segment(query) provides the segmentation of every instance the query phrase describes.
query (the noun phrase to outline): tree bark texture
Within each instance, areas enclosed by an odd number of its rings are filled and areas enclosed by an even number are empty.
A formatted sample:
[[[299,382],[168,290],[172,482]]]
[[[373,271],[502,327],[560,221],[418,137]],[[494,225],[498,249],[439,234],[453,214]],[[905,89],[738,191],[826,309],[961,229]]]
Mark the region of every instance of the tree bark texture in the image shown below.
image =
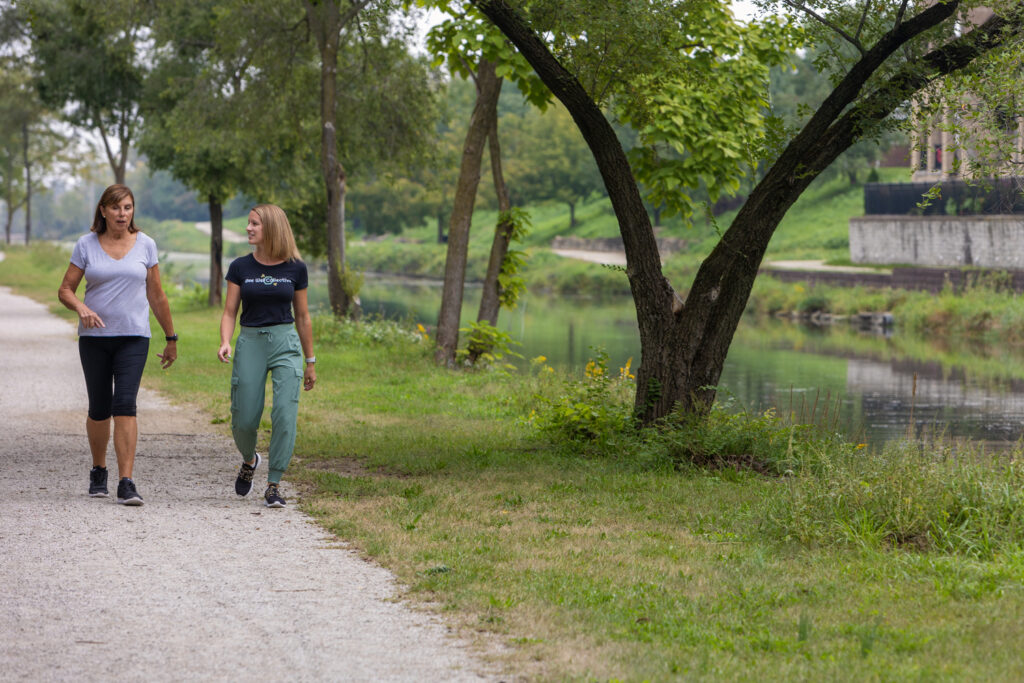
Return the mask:
[[[208,199],[211,229],[210,254],[210,260],[208,304],[212,307],[220,307],[222,303],[222,288],[223,272],[222,265],[223,243],[223,216],[221,200],[211,194]]]
[[[499,279],[510,244],[513,225],[509,220],[500,220],[496,226],[482,291],[477,321],[486,322],[494,327],[497,323],[501,304],[500,298],[501,290]],[[498,134],[497,110],[495,109],[488,135],[488,145],[493,181],[497,198],[500,216],[507,216],[511,208],[510,200],[502,169],[500,144]],[[475,363],[480,355],[491,350],[485,340],[477,339],[469,339],[469,360]]]
[[[1006,20],[997,17],[900,70],[868,96],[856,101],[868,79],[896,50],[925,31],[955,16],[960,0],[936,4],[892,29],[856,63],[788,146],[749,197],[729,229],[701,265],[685,302],[676,294],[662,274],[654,233],[624,153],[605,117],[577,80],[562,67],[535,33],[505,0],[473,0],[474,4],[514,43],[544,82],[569,110],[593,153],[615,211],[625,247],[628,276],[636,308],[641,344],[641,363],[637,373],[636,413],[648,424],[678,408],[686,412],[703,412],[713,401],[724,361],[771,237],[785,213],[815,177],[856,141],[867,123],[884,120],[900,104],[938,78],[964,67],[978,56],[1021,32],[1023,11]]]
[[[435,360],[441,364],[453,366],[458,339],[471,220],[481,173],[483,151],[495,113],[500,92],[501,79],[496,76],[496,64],[482,59],[478,67],[476,78],[477,96],[464,144],[459,176],[454,199],[448,234],[444,282],[436,335]]]

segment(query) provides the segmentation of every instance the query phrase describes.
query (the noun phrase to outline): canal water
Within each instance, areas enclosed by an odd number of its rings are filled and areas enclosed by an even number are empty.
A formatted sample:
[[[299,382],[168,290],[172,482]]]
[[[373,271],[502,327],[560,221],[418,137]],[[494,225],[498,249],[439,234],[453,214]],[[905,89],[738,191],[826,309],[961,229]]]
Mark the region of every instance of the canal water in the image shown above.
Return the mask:
[[[844,323],[823,327],[809,327],[786,321],[743,321],[737,332],[720,380],[719,399],[730,401],[736,410],[791,412],[804,421],[834,426],[852,439],[878,446],[888,441],[915,438],[979,441],[994,449],[1007,449],[1024,435],[1024,348],[948,348],[904,333],[897,327],[890,331],[861,330]],[[522,345],[514,348],[527,360],[543,354],[550,365],[578,370],[601,349],[608,353],[613,371],[632,359],[634,368],[640,363],[639,342],[634,308],[630,299],[602,300],[529,295],[513,310],[502,310],[498,327]],[[436,323],[440,299],[440,283],[368,277],[360,295],[365,314],[424,324],[430,330]],[[476,319],[480,288],[467,287],[462,324]],[[313,305],[326,306],[325,286],[314,282],[310,292]]]

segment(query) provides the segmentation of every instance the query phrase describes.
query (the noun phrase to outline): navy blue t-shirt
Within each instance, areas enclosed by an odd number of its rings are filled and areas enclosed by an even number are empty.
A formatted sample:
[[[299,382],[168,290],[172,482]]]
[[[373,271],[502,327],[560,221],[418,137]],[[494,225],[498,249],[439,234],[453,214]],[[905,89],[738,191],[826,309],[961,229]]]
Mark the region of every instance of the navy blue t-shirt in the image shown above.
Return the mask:
[[[292,304],[295,291],[308,288],[308,275],[306,265],[300,260],[286,261],[278,265],[268,266],[261,264],[250,254],[236,259],[231,263],[225,276],[227,281],[237,284],[241,291],[242,310],[240,320],[241,326],[252,327],[264,327],[273,325],[293,323]]]

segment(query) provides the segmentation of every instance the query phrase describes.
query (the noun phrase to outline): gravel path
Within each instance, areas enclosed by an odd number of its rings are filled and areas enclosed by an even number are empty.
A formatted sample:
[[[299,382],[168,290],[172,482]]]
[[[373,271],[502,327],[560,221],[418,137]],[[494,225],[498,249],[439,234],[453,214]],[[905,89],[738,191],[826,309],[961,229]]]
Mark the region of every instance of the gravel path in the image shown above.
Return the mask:
[[[90,462],[84,431],[86,396],[72,325],[49,314],[43,306],[0,287],[0,417],[6,429],[0,451],[0,680],[135,680],[159,681],[252,679],[314,681],[476,681],[500,679],[435,617],[395,600],[397,588],[392,576],[340,545],[292,505],[282,510],[266,510],[257,491],[243,500],[232,493],[237,457],[230,441],[208,426],[208,418],[189,408],[175,407],[150,390],[140,394],[140,438],[134,476],[146,505],[128,508],[114,503],[116,461],[110,452],[111,498],[92,499],[86,493]],[[285,479],[282,492],[295,498]]]

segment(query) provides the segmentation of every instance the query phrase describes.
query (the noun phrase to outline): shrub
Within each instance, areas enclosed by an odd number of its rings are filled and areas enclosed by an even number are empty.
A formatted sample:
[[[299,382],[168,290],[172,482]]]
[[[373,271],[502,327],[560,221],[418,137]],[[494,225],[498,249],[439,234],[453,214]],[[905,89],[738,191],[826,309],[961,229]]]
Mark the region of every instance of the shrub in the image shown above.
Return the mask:
[[[329,347],[336,347],[344,345],[375,346],[393,347],[401,344],[426,346],[427,336],[422,326],[415,332],[397,321],[369,318],[358,322],[347,319],[339,319],[328,313],[319,313],[312,316],[314,336],[318,345]]]
[[[596,358],[589,361],[582,378],[566,380],[563,393],[553,398],[537,396],[538,405],[531,416],[531,420],[538,428],[559,440],[574,442],[604,442],[632,429],[634,423],[632,405],[634,376],[630,372],[631,360],[615,376],[608,372],[608,354],[600,350]]]

